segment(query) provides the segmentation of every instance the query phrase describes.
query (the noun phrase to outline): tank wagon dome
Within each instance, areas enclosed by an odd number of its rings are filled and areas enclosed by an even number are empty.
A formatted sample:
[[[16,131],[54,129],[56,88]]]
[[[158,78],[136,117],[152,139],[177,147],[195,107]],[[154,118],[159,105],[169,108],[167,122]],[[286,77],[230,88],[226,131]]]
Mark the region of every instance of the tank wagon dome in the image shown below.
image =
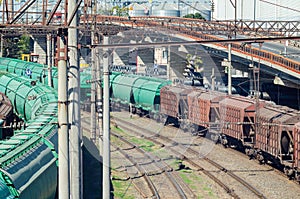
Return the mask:
[[[172,4],[165,2],[164,3],[158,6],[153,7],[152,10],[152,16],[171,17],[180,17],[180,12],[177,4]]]

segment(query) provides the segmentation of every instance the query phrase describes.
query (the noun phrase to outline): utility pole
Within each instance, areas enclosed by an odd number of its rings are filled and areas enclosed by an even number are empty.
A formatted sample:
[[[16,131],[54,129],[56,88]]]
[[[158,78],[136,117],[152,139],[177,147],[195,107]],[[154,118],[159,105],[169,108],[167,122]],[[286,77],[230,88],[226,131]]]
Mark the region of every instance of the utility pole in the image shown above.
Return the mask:
[[[259,123],[260,118],[259,105],[260,87],[260,83],[259,79],[260,73],[260,59],[259,57],[258,63],[258,67],[253,67],[254,86],[255,88],[255,102],[256,100],[255,107],[255,114],[256,112],[255,121],[255,132],[258,133],[259,133],[260,127],[260,123]],[[261,41],[259,44],[259,51],[261,51],[261,48],[263,43]]]
[[[168,50],[167,65],[167,79],[170,80],[171,80],[171,49],[169,44],[168,46]]]
[[[254,27],[252,28],[255,28],[256,14],[256,0],[254,0],[254,10],[252,11],[254,11],[253,15]]]
[[[231,70],[232,66],[231,61],[231,43],[229,43],[228,46],[228,74],[227,72],[228,78],[228,95],[231,95],[232,93],[232,83]]]
[[[237,0],[235,0],[235,5],[234,6],[235,12],[235,16],[234,29],[235,38],[236,40],[236,36],[237,24]]]
[[[95,139],[98,139],[99,145],[99,153],[101,157],[103,154],[103,145],[102,147],[103,142],[101,141],[103,133],[103,128],[102,101],[102,94],[103,96],[101,81],[101,70],[99,52],[99,48],[96,47],[94,50],[95,50],[95,57],[94,64],[95,62],[95,67],[96,73],[95,71],[96,77],[96,108],[98,115],[97,119],[98,121],[98,132],[96,129],[96,134]],[[95,45],[99,44],[101,39],[100,36],[96,30],[96,26],[97,22],[95,20],[94,32],[93,37],[94,35],[93,41]],[[97,14],[97,0],[95,0],[93,10],[94,14]]]
[[[66,48],[67,42],[67,29],[60,28],[58,31],[57,45],[58,53],[58,159],[59,163],[58,178],[58,194],[59,198],[68,199],[70,196],[69,170],[69,141],[68,126],[67,93],[67,46]]]
[[[98,119],[99,133],[96,137],[98,139],[99,143],[99,148],[100,156],[103,156],[103,142],[102,138],[103,134],[103,100],[102,95],[103,97],[103,92],[100,79],[102,75],[101,72],[99,48],[96,48],[96,74],[97,78],[96,93],[97,94],[96,99],[96,107],[98,115]],[[101,36],[97,35],[97,44],[101,43],[100,42],[100,37]],[[99,82],[98,80],[99,78]]]
[[[249,71],[250,86],[249,88],[250,92],[254,91],[253,90],[254,85],[253,78],[254,63],[253,56],[252,48],[252,44],[249,44],[250,48],[251,58],[251,64],[249,64],[249,68],[250,72]],[[249,94],[252,95],[251,93]]]
[[[1,33],[0,40],[1,38],[0,45],[0,57],[3,57],[3,36]]]
[[[68,78],[69,76],[68,85],[68,92],[69,99],[68,108],[70,129],[69,138],[70,171],[70,184],[71,182],[70,191],[70,197],[73,199],[78,199],[82,198],[83,194],[81,190],[82,184],[81,173],[82,175],[81,158],[81,144],[82,140],[81,129],[80,103],[80,70],[78,47],[78,26],[79,22],[78,13],[76,9],[77,0],[67,2],[68,6],[67,13],[68,11],[67,20],[70,24],[68,30],[69,38],[68,36],[69,63],[69,67]]]
[[[216,79],[215,75],[214,68],[212,68],[211,82],[211,90],[215,90],[215,79]]]
[[[91,139],[94,143],[96,140],[96,103],[95,105],[96,99],[96,85],[98,77],[96,77],[96,49],[94,45],[95,43],[95,33],[96,27],[95,29],[96,24],[95,17],[94,19],[94,23],[92,26],[92,48],[92,64],[91,77],[92,81],[91,86],[91,112],[90,116],[91,122],[90,120],[91,130]]]
[[[109,58],[110,54],[106,48],[103,48],[103,101],[103,198],[105,199],[109,199],[110,197],[110,113],[109,108],[110,104],[109,102],[110,98],[109,93],[109,88],[110,84],[109,79]],[[106,45],[109,43],[108,37],[105,36],[103,39],[103,44]]]
[[[52,38],[51,34],[48,34],[47,37],[47,57],[48,73],[48,86],[52,87],[53,86],[52,79],[52,66],[51,57],[52,53],[51,46],[52,48],[51,41],[52,43]]]
[[[232,76],[231,72],[232,68],[231,51],[231,43],[229,43],[228,46],[228,74],[227,72],[228,76],[228,95],[231,95],[232,93],[232,79],[231,75]],[[235,3],[233,4],[232,0],[230,0],[231,3],[234,8],[235,15],[234,24],[234,33],[236,39],[237,20],[237,0],[235,0]],[[232,37],[230,36],[229,36],[230,38]]]
[[[55,64],[55,37],[52,37],[51,47],[52,45],[51,50],[51,56],[52,54],[51,58],[51,62],[54,66]]]

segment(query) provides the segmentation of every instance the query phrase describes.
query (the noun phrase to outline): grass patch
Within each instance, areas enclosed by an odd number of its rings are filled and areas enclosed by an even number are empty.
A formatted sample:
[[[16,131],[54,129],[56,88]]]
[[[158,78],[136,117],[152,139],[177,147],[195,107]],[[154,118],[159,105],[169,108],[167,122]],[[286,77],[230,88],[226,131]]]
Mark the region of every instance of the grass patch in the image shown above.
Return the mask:
[[[177,159],[173,160],[170,164],[170,166],[176,170],[179,169],[179,165],[182,164],[183,161],[179,159]]]
[[[111,138],[111,142],[116,143],[119,139],[117,137],[113,136],[111,136],[110,140]]]
[[[138,145],[139,145],[139,147],[148,152],[152,152],[153,151],[153,147],[156,145],[154,143],[150,141],[146,141],[142,139],[138,139],[138,138],[133,137],[129,140],[132,142]]]
[[[200,184],[202,184],[202,188],[204,194],[205,193],[206,194],[197,195],[197,198],[207,198],[208,195],[210,199],[211,198],[216,198],[212,189],[206,184],[205,183],[203,184],[204,181],[202,177],[196,174],[191,170],[187,170],[183,169],[184,170],[180,170],[179,174],[183,181],[190,186],[191,189],[195,190],[199,190],[199,186],[201,186]]]
[[[116,126],[112,125],[111,128],[111,130],[117,133],[124,133],[123,129],[120,128]]]
[[[214,197],[214,195],[211,188],[206,186],[207,185],[203,186],[203,190],[207,192],[210,197]]]
[[[180,176],[184,182],[190,186],[192,186],[190,185],[194,182],[185,174],[181,172],[183,171],[180,171]]]
[[[112,182],[114,190],[114,198],[130,199],[134,199],[134,195],[133,197],[130,193],[129,195],[128,189],[133,185],[129,182],[131,181],[126,181],[112,180]]]

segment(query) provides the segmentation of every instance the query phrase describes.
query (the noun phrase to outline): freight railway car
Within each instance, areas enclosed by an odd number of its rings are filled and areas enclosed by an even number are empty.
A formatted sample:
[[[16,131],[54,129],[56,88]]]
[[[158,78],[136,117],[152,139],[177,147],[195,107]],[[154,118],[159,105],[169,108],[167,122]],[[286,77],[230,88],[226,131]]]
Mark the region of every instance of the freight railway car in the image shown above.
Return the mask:
[[[220,119],[219,102],[220,101],[226,97],[226,94],[224,93],[219,92],[211,91],[204,89],[196,89],[188,95],[188,105],[189,109],[188,114],[188,121],[198,126],[196,134],[199,134],[199,127],[202,127],[200,132],[202,131],[203,133],[203,128],[208,130],[211,134],[217,134],[214,132],[219,132],[220,130],[220,125],[218,125]],[[203,134],[202,132],[201,135]]]
[[[48,66],[42,64],[31,62],[24,61],[16,59],[1,57],[0,58],[0,71],[5,71],[7,72],[16,74],[20,76],[23,76],[30,79],[34,82],[39,82],[48,85],[49,80],[48,78],[49,72],[48,74],[49,69]],[[80,89],[81,95],[81,103],[82,107],[88,110],[89,108],[90,102],[91,84],[86,81],[91,79],[90,70],[88,70],[88,69],[81,72],[81,82],[80,80],[81,87],[81,91]],[[58,72],[57,67],[51,67],[52,82],[52,86],[56,89],[58,88]]]
[[[183,87],[177,86],[179,87],[174,87],[170,85],[167,85],[162,88],[160,92],[160,105],[161,103],[160,110],[160,114],[164,115],[163,116],[163,117],[167,117],[167,122],[172,122],[177,125],[183,124],[182,121],[187,118],[188,109],[187,104],[187,94],[191,92],[194,88],[190,86],[188,87]]]
[[[48,66],[40,64],[33,62],[29,62],[16,59],[0,57],[0,71],[7,71],[7,72],[16,74],[21,76],[25,76],[35,81],[42,82],[40,83],[48,84]],[[57,68],[52,66],[51,70],[53,79],[53,85],[56,89],[57,87]]]
[[[5,94],[0,92],[0,140],[5,139],[8,137],[12,136],[13,132],[11,125],[12,125],[14,117],[13,114],[13,107],[10,101],[5,95]]]
[[[198,134],[204,131],[214,137],[218,137],[219,141],[226,146],[233,146],[243,148],[249,156],[257,158],[261,162],[271,162],[281,167],[288,176],[300,180],[299,173],[299,139],[299,126],[300,116],[300,112],[284,106],[274,105],[273,103],[261,100],[257,101],[246,97],[238,96],[229,96],[219,92],[196,88],[191,89],[191,87],[182,85],[178,86],[164,86],[161,90],[161,113],[171,117],[176,117],[180,123],[189,124],[190,130],[193,134]],[[181,113],[187,113],[183,118]],[[180,125],[185,128],[186,125]]]
[[[299,122],[295,124],[293,131],[294,151],[294,161],[291,169],[293,170],[292,176],[293,174],[298,182],[299,180],[300,182],[300,122]]]
[[[128,75],[119,73],[112,73],[110,85],[113,106],[118,108],[125,107],[131,107],[132,111],[141,114],[146,114],[152,116],[156,119],[168,117],[185,129],[191,131],[194,135],[208,133],[214,138],[218,137],[219,141],[226,146],[236,146],[243,147],[248,155],[257,159],[262,162],[270,161],[280,165],[288,176],[296,179],[300,182],[299,171],[300,173],[299,127],[299,111],[293,110],[286,107],[272,105],[268,102],[262,101],[257,101],[249,98],[238,96],[228,96],[224,93],[191,87],[182,85],[178,86],[171,86],[168,81],[132,75]],[[3,67],[0,58],[0,68]]]
[[[222,125],[221,131],[224,136],[221,138],[226,140],[220,140],[224,143],[228,143],[227,139],[229,139],[230,144],[248,146],[252,147],[254,142],[255,123],[255,119],[256,101],[252,99],[239,96],[228,96],[219,102],[220,115],[221,127]]]
[[[141,115],[144,114],[148,114],[152,117],[158,119],[158,115],[160,108],[160,89],[166,85],[171,84],[171,82],[169,81],[156,78],[152,78],[144,76],[132,75],[125,74],[119,73],[113,73],[111,76],[111,92],[112,104],[113,108],[118,109],[123,107],[130,108],[133,113],[137,113]]]
[[[262,163],[270,162],[279,165],[288,176],[300,180],[299,176],[300,164],[299,146],[300,135],[299,124],[295,124],[300,121],[300,112],[286,107],[273,105],[273,103],[261,100],[258,101],[250,98],[233,95],[229,96],[222,92],[212,91],[202,88],[197,88],[189,86],[181,85],[176,86],[168,84],[160,88],[160,109],[159,113],[161,118],[168,117],[168,122],[172,122],[187,131],[187,130],[196,135],[209,133],[212,138],[217,139],[225,146],[231,146],[238,147],[245,150],[246,154],[253,158],[257,158]],[[128,107],[129,104],[136,105],[135,97],[132,93],[134,87],[138,87],[145,83],[142,81],[136,81],[139,77],[132,75],[127,75],[123,75],[115,79],[117,83],[112,83],[113,100]],[[149,107],[155,107],[152,100]]]
[[[293,158],[297,152],[294,148],[296,136],[294,138],[293,131],[296,123],[300,121],[300,116],[299,111],[294,110],[290,108],[284,106],[280,106],[269,104],[265,104],[263,107],[257,110],[256,117],[258,124],[259,125],[255,135],[256,140],[255,143],[255,147],[260,153],[263,157],[264,160],[270,160],[274,163],[281,164],[284,166],[284,170],[287,175],[292,175],[293,171],[292,167],[294,162],[298,160]]]
[[[43,198],[48,199],[53,199],[56,197],[57,181],[57,176],[58,172],[57,165],[58,138],[57,133],[57,94],[55,89],[39,83],[33,85],[31,80],[11,74],[0,72],[0,91],[6,95],[13,104],[15,111],[25,122],[23,128],[14,132],[14,135],[8,139],[0,141],[0,198],[8,198],[39,199]]]

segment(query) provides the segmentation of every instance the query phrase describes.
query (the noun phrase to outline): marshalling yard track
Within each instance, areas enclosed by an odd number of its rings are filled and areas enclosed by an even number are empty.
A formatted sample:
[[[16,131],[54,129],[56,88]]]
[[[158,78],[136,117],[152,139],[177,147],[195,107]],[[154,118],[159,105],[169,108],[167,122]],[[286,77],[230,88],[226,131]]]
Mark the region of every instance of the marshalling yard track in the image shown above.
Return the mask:
[[[261,165],[254,162],[258,167],[249,166],[250,161],[246,163],[245,169],[237,168],[232,166],[236,160],[231,159],[231,155],[221,156],[221,159],[227,159],[227,166],[224,166],[224,160],[216,159],[209,156],[201,156],[196,148],[190,147],[194,145],[201,145],[202,140],[207,138],[196,138],[196,141],[187,146],[187,142],[184,137],[188,136],[184,132],[181,140],[174,138],[174,132],[178,133],[178,129],[171,126],[167,127],[168,134],[164,129],[158,133],[155,129],[154,122],[146,118],[140,118],[137,116],[129,116],[129,113],[119,112],[112,112],[112,144],[113,148],[112,153],[112,170],[120,175],[112,180],[131,181],[138,193],[136,197],[145,198],[196,198],[200,195],[201,185],[197,186],[196,190],[189,184],[182,182],[179,171],[185,168],[191,169],[195,175],[204,175],[213,182],[219,191],[219,197],[228,198],[273,198],[268,189],[269,179],[265,177],[265,182],[259,178],[255,179],[255,183],[248,178],[247,175],[252,176],[264,175],[272,177],[279,174],[269,167],[262,169]],[[89,133],[89,121],[88,112],[82,113],[83,119],[83,130]],[[181,162],[184,167],[180,168],[176,165],[172,164],[172,159]],[[242,155],[235,152],[238,161],[243,161]],[[169,155],[159,155],[159,151],[163,149]],[[271,186],[282,186],[287,183],[278,181],[283,185],[274,184]],[[138,123],[142,120],[146,123],[144,124]],[[228,149],[221,149],[228,152]],[[264,183],[266,187],[261,186]]]

